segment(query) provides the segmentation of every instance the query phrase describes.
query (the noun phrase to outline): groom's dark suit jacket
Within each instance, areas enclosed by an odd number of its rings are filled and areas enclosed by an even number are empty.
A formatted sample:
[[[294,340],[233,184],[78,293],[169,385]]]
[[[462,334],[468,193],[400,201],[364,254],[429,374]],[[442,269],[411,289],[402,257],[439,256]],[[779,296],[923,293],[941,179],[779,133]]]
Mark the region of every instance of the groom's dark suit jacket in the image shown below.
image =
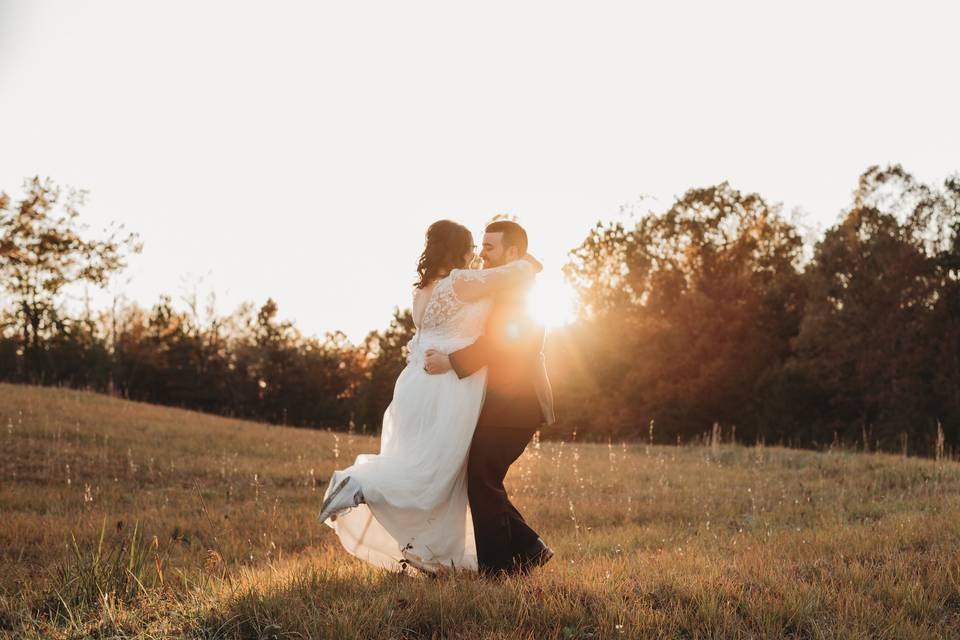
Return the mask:
[[[544,342],[544,329],[533,320],[526,311],[525,287],[504,292],[496,297],[482,336],[469,346],[449,354],[450,363],[459,378],[465,378],[487,365],[486,394],[476,429],[498,428],[536,429],[545,419],[536,393],[535,382]]]

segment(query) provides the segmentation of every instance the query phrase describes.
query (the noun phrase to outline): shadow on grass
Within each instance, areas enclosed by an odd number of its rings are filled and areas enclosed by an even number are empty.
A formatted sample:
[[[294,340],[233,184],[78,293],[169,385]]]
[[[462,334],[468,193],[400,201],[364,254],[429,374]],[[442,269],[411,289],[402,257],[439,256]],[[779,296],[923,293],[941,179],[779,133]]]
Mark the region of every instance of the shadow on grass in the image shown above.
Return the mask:
[[[248,639],[300,637],[323,638],[394,638],[415,639],[449,637],[478,638],[592,638],[613,636],[617,616],[594,590],[537,578],[488,581],[469,573],[432,579],[402,574],[364,572],[351,575],[314,569],[290,576],[264,588],[249,587],[235,593],[207,613],[190,633],[205,638],[233,638]]]

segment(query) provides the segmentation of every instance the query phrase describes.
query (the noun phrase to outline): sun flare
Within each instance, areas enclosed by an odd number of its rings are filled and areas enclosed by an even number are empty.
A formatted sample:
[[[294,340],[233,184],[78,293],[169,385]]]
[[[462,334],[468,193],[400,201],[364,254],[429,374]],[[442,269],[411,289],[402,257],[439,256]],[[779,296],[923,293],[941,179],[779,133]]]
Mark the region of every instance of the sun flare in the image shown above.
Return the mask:
[[[540,275],[530,294],[528,305],[531,315],[545,327],[549,330],[561,327],[574,321],[577,314],[577,296],[575,290],[563,277],[560,273],[545,273]]]

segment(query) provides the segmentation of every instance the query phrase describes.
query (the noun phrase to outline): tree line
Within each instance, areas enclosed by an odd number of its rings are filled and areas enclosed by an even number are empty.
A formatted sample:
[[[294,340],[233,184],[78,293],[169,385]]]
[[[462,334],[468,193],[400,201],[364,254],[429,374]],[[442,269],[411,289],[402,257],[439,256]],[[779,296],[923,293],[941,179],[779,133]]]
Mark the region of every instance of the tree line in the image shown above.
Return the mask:
[[[743,441],[821,447],[837,444],[932,454],[957,445],[960,427],[960,177],[936,186],[923,184],[899,166],[869,168],[858,180],[851,205],[811,248],[779,206],[725,184],[689,190],[663,211],[644,211],[630,223],[599,223],[571,253],[564,272],[578,290],[582,307],[578,321],[549,335],[546,350],[562,423],[547,436],[685,442],[712,431]],[[93,389],[129,398],[290,425],[376,432],[405,359],[405,345],[415,332],[409,310],[396,310],[388,325],[354,346],[339,332],[307,337],[281,318],[275,301],[245,305],[226,317],[200,310],[195,299],[179,312],[165,295],[149,310],[132,303],[71,316],[63,308],[64,289],[73,282],[103,286],[141,246],[136,236],[114,227],[105,239],[91,240],[78,218],[84,195],[36,178],[27,181],[20,200],[0,193],[0,270],[5,298],[0,309],[0,380]]]
[[[656,438],[684,440],[716,428],[738,439],[823,447],[837,444],[934,454],[960,440],[960,180],[955,175],[938,188],[921,183],[899,166],[871,167],[860,176],[851,204],[812,247],[812,257],[805,261],[802,235],[781,210],[754,193],[742,193],[725,184],[688,191],[663,212],[643,214],[632,228],[620,223],[597,225],[573,254],[566,273],[579,289],[586,318],[551,341],[549,359],[559,366],[561,411],[572,427],[611,437],[648,437],[651,424]]]

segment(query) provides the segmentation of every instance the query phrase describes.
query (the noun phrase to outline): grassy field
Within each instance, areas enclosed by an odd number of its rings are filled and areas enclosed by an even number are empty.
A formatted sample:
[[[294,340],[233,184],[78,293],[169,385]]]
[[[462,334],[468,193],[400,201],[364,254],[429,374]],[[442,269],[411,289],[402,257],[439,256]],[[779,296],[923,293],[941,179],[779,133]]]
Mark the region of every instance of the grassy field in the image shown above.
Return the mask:
[[[491,584],[468,574],[432,579],[370,569],[341,550],[333,533],[314,519],[329,473],[378,445],[373,438],[269,426],[70,391],[0,385],[0,633],[13,637],[392,638],[960,638],[960,464],[844,451],[822,453],[726,444],[712,447],[648,447],[641,444],[586,445],[567,442],[532,444],[507,478],[517,505],[558,554],[532,577]]]

